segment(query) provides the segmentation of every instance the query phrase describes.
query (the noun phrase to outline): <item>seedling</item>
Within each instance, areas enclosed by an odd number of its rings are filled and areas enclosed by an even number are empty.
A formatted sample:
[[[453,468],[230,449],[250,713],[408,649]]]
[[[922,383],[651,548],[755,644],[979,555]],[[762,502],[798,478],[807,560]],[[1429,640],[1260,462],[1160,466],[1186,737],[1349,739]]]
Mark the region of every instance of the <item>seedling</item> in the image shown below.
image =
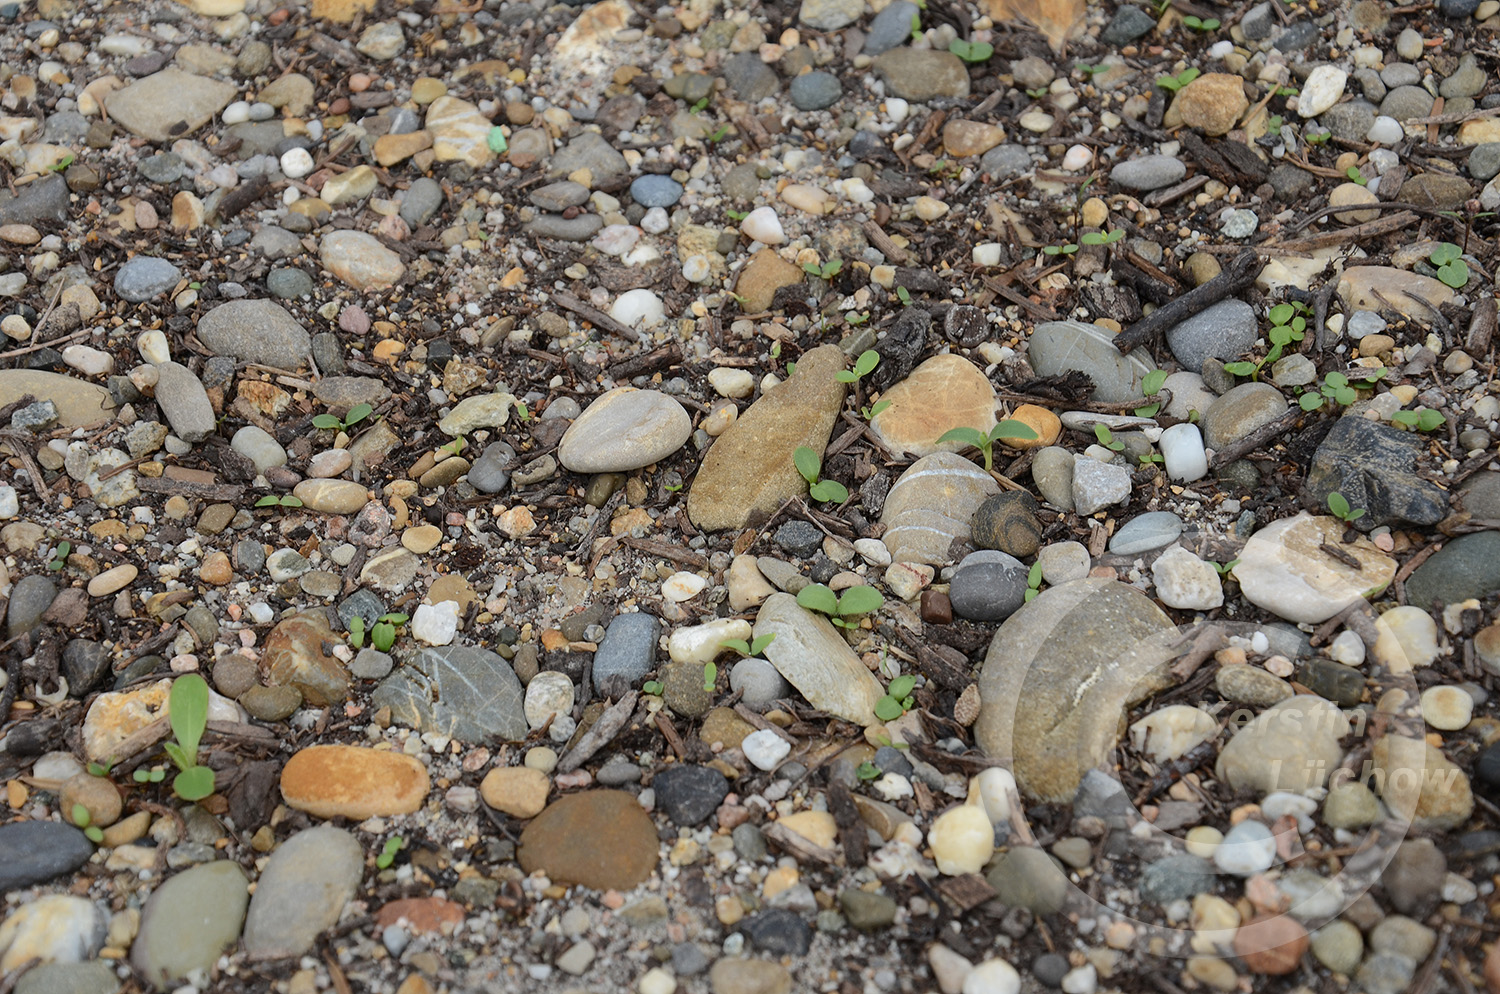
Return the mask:
[[[382,652],[388,652],[394,644],[398,626],[405,624],[409,617],[406,613],[393,613],[383,614],[371,629],[371,640],[373,647]]]
[[[1034,99],[1039,100],[1043,99],[1050,93],[1046,87],[1038,87],[1040,88],[1028,89],[1025,92]]]
[[[356,649],[363,648],[365,636],[365,623],[362,616],[356,615],[350,619],[349,626],[350,637],[349,640],[352,647]]]
[[[439,451],[448,453],[453,456],[457,456],[466,445],[466,439],[462,436],[458,436],[449,442],[439,446]]]
[[[857,327],[868,322],[870,318],[870,312],[856,312],[846,315],[845,320],[848,325]]]
[[[794,453],[794,463],[799,473],[809,483],[809,494],[815,501],[841,504],[849,499],[849,495],[846,487],[836,481],[819,479],[821,464],[820,457],[810,447],[803,446],[796,449]]]
[[[718,672],[716,663],[710,661],[704,665],[704,688],[706,692],[711,693],[715,690]]]
[[[266,495],[257,500],[254,506],[258,508],[279,506],[289,508],[303,507],[303,500],[292,495]]]
[[[698,114],[709,105],[710,99],[708,96],[704,96],[694,103],[690,109],[691,113]]]
[[[911,692],[915,689],[915,677],[908,675],[901,675],[892,680],[887,688],[887,693],[878,700],[874,707],[875,714],[880,720],[888,722],[899,718],[916,704]]]
[[[1352,523],[1367,513],[1365,509],[1353,509],[1343,494],[1338,491],[1333,491],[1327,496],[1327,501],[1330,512],[1336,517],[1348,523]]]
[[[674,484],[664,484],[663,486],[666,491],[672,493],[676,493],[682,490],[685,483],[679,482]]]
[[[939,438],[939,442],[957,441],[980,450],[983,455],[986,472],[993,470],[993,448],[996,441],[1005,440],[1037,440],[1039,437],[1035,431],[1024,423],[1010,419],[1000,420],[987,434],[972,428],[963,427],[951,429]]]
[[[1110,70],[1111,66],[1102,64],[1098,65],[1088,65],[1080,63],[1075,65],[1076,70],[1089,77],[1104,73]]]
[[[72,807],[70,814],[71,819],[75,826],[83,830],[86,837],[96,844],[103,843],[103,832],[98,826],[91,824],[91,816],[86,806],[80,803],[75,803]]]
[[[883,597],[873,586],[861,585],[848,588],[841,597],[824,584],[811,584],[798,593],[797,602],[801,607],[827,615],[835,625],[845,628],[858,627],[858,621],[849,619],[877,610],[883,603]]]
[[[1042,577],[1042,564],[1038,561],[1029,569],[1027,579],[1027,589],[1024,596],[1024,602],[1029,602],[1039,594]]]
[[[820,265],[813,262],[803,263],[803,270],[811,275],[826,281],[830,280],[842,270],[843,260],[839,258],[834,258],[824,262]]]
[[[742,221],[747,217],[749,212],[743,211],[739,211],[732,209],[725,209],[726,216],[735,221]]]
[[[1279,132],[1284,122],[1282,116],[1272,114],[1268,119],[1268,130],[1274,133]]]
[[[1268,315],[1273,325],[1267,335],[1272,344],[1266,356],[1260,360],[1229,363],[1224,366],[1225,370],[1236,376],[1247,376],[1257,380],[1262,369],[1269,364],[1273,364],[1281,358],[1287,345],[1304,340],[1309,307],[1301,302],[1284,302],[1271,308]]]
[[[1332,401],[1346,407],[1358,398],[1355,389],[1349,385],[1348,377],[1341,372],[1333,371],[1326,375],[1318,391],[1310,391],[1303,393],[1299,399],[1299,406],[1305,411],[1313,411],[1322,407],[1326,401]]]
[[[1201,70],[1195,67],[1191,67],[1174,76],[1170,75],[1161,77],[1156,80],[1156,85],[1173,92],[1179,91],[1201,75]]]
[[[903,286],[899,286],[896,290],[897,297],[903,307],[908,306],[912,303],[912,299],[910,293],[907,288]]]
[[[1056,256],[1061,255],[1066,256],[1074,254],[1079,250],[1079,245],[1074,243],[1062,243],[1064,244],[1048,245],[1041,249],[1042,253],[1051,256]]]
[[[1217,30],[1221,25],[1220,19],[1214,18],[1202,19],[1194,15],[1187,15],[1182,18],[1182,23],[1189,28],[1201,32],[1211,32]]]
[[[160,783],[164,781],[166,773],[165,769],[160,766],[155,766],[150,769],[140,768],[136,769],[131,776],[137,784]]]
[[[388,868],[393,864],[397,854],[405,847],[405,839],[398,835],[387,840],[376,860],[377,868],[383,870]]]
[[[63,569],[66,564],[66,560],[72,549],[70,542],[65,540],[59,543],[56,547],[52,558],[49,562],[47,568],[51,571],[59,571]]]
[[[722,142],[729,132],[729,126],[727,123],[721,125],[709,139],[710,142],[716,144]]]
[[[91,762],[87,765],[86,770],[90,775],[98,777],[107,777],[111,770],[113,763],[106,760],[106,762]]]
[[[69,153],[56,163],[48,167],[49,171],[56,172],[61,172],[70,166],[75,160],[75,156]]]
[[[533,416],[528,407],[523,401],[517,401],[516,405],[517,419],[524,423],[530,421]]]
[[[1224,563],[1219,563],[1210,561],[1210,564],[1221,577],[1228,577],[1241,560],[1237,558]]]
[[[1394,413],[1391,417],[1392,422],[1399,424],[1407,428],[1428,432],[1435,430],[1446,423],[1446,419],[1440,412],[1423,407],[1412,411],[1401,410]]]
[[[732,650],[746,657],[755,657],[760,656],[765,648],[774,641],[776,637],[775,633],[769,633],[755,638],[749,642],[741,639],[728,639],[720,642],[720,647]]]
[[[1350,165],[1346,170],[1345,176],[1351,181],[1361,186],[1366,186],[1368,181],[1364,176],[1357,166]]]
[[[891,402],[887,400],[882,400],[871,406],[866,406],[861,408],[861,415],[868,421],[872,420],[891,405]]]
[[[318,414],[312,420],[314,427],[325,430],[346,430],[370,416],[373,410],[370,404],[362,403],[351,407],[343,419],[331,414]]]
[[[968,63],[979,63],[987,61],[994,53],[993,45],[987,42],[975,42],[956,39],[949,43],[948,51]]]
[[[1143,395],[1147,397],[1154,397],[1158,395],[1168,375],[1165,370],[1155,369],[1143,377],[1142,386]],[[1139,417],[1154,417],[1159,411],[1162,404],[1158,401],[1135,409],[1134,414]]]
[[[838,381],[846,383],[856,383],[862,378],[876,368],[880,361],[880,354],[876,351],[872,349],[863,351],[856,360],[852,370],[841,370],[835,373],[835,377]]]
[[[1116,452],[1123,450],[1124,446],[1124,442],[1114,438],[1110,429],[1106,426],[1102,424],[1096,424],[1094,430],[1095,435],[1098,442],[1105,447]]]
[[[1276,95],[1283,97],[1296,97],[1299,92],[1296,87],[1288,86],[1282,86],[1276,89]]]
[[[1125,233],[1123,229],[1113,229],[1107,232],[1086,232],[1080,238],[1081,243],[1085,245],[1110,245],[1122,239]]]
[[[206,681],[198,674],[190,673],[175,679],[169,694],[169,722],[176,741],[163,743],[163,749],[180,771],[173,780],[173,788],[178,797],[187,801],[199,801],[213,794],[214,786],[214,770],[197,764],[197,751],[207,722],[210,694]]]
[[[642,689],[644,693],[658,696],[664,691],[664,684],[660,681],[654,680],[644,683]]]
[[[913,14],[911,24],[911,33],[913,40],[920,40],[922,37],[920,18],[919,14]]]
[[[1315,145],[1320,145],[1325,144],[1331,139],[1332,135],[1331,131],[1323,131],[1321,132],[1311,133],[1304,135],[1304,139],[1310,144]]]
[[[868,781],[877,779],[882,775],[882,771],[870,761],[863,761],[856,769],[856,774],[857,778],[863,781]]]
[[[1164,458],[1160,453],[1154,452],[1139,455],[1139,463],[1142,468],[1153,464],[1164,464]]]
[[[1467,284],[1469,277],[1468,265],[1461,259],[1462,251],[1458,245],[1444,241],[1435,247],[1429,257],[1429,262],[1437,268],[1437,277],[1446,285],[1455,289],[1461,289]]]

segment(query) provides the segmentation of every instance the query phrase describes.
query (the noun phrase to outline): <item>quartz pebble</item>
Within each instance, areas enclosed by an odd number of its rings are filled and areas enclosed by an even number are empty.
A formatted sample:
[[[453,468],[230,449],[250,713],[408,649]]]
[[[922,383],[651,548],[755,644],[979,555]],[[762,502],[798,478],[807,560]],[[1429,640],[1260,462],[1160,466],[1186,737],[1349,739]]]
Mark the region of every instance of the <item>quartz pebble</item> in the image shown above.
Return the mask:
[[[762,729],[751,733],[741,742],[741,749],[746,759],[759,769],[767,771],[773,770],[790,754],[791,744],[778,733],[770,729]]]
[[[928,837],[939,872],[949,875],[959,875],[978,872],[988,862],[994,851],[994,828],[984,806],[963,805],[950,809],[934,821]]]

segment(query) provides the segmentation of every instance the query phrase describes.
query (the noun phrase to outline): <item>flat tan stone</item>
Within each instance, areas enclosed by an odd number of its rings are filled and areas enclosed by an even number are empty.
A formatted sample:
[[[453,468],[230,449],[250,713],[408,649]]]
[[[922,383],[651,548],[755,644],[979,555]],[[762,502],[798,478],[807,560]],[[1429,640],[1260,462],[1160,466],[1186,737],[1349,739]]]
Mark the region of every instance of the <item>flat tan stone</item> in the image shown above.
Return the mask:
[[[522,832],[517,857],[526,874],[541,870],[554,882],[580,885],[597,889],[630,890],[646,880],[657,866],[659,842],[654,823],[631,794],[614,790],[591,790],[562,797],[543,810]]]
[[[327,20],[339,23],[351,23],[359,14],[372,12],[376,5],[376,0],[312,0],[312,14],[314,18]]]
[[[1431,312],[1452,300],[1456,292],[1438,280],[1415,273],[1384,266],[1360,266],[1347,269],[1341,277],[1340,292],[1351,308],[1378,311],[1393,307],[1410,317],[1429,320]],[[1375,295],[1376,290],[1385,298],[1388,304]]]
[[[488,772],[481,783],[480,792],[486,804],[513,817],[524,819],[534,818],[545,808],[550,786],[549,778],[539,770],[522,766],[494,768]]]
[[[494,155],[487,144],[491,123],[474,104],[449,96],[442,96],[433,101],[428,110],[425,121],[426,130],[431,134],[435,156],[440,161],[462,161],[477,169],[489,163]]]
[[[431,786],[427,769],[415,758],[391,751],[340,745],[306,747],[293,755],[282,771],[281,788],[283,798],[289,806],[321,818],[345,817],[357,821],[372,817],[413,813],[420,808]]]
[[[432,133],[424,130],[400,134],[387,134],[376,139],[373,149],[376,160],[382,167],[388,167],[404,161],[419,152],[432,147],[433,143]]]
[[[938,442],[939,438],[951,429],[967,427],[986,433],[995,426],[996,399],[994,389],[983,372],[961,356],[947,354],[933,357],[920,365],[906,378],[879,398],[890,403],[871,423],[871,427],[884,444],[896,454],[904,453],[919,457],[938,451],[958,452],[967,446],[958,441]]]
[[[93,597],[103,597],[117,592],[130,584],[137,577],[139,570],[134,564],[125,563],[102,572],[91,579],[87,587],[88,594]]]
[[[1329,197],[1329,206],[1357,206],[1379,203],[1379,198],[1364,185],[1347,181],[1334,188]],[[1363,223],[1376,219],[1379,215],[1378,209],[1342,211],[1333,216],[1339,221],[1346,224]]]
[[[311,479],[297,484],[292,493],[310,510],[335,514],[353,514],[362,509],[368,502],[368,492],[363,484],[351,481],[330,479]]]
[[[980,155],[1004,141],[1006,136],[1004,128],[993,124],[959,119],[948,122],[943,128],[943,142],[945,149],[949,155],[962,158]]]
[[[773,249],[763,248],[754,255],[741,271],[737,281],[735,291],[742,299],[740,305],[743,312],[753,314],[769,310],[776,291],[782,287],[801,283],[806,276],[800,268],[781,258]]]
[[[74,427],[94,423],[110,416],[113,410],[113,404],[106,388],[64,374],[22,369],[0,370],[0,406],[12,403],[29,394],[39,400],[51,400],[57,408],[59,424],[64,427]]]

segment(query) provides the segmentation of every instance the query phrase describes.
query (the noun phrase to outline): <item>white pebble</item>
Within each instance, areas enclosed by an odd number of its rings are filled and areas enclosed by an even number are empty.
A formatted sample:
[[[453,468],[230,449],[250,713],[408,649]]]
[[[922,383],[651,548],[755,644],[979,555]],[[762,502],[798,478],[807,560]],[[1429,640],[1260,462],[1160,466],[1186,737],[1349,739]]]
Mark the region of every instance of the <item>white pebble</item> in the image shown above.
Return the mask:
[[[766,245],[782,245],[787,239],[780,221],[774,209],[768,206],[753,209],[741,222],[740,229],[747,237]]]
[[[601,229],[591,242],[591,246],[603,254],[614,257],[624,256],[634,248],[642,235],[641,229],[628,225],[609,225]]]
[[[682,264],[682,275],[689,283],[700,284],[706,281],[711,274],[711,266],[707,257],[702,254],[696,254],[687,258]]]
[[[1234,45],[1233,41],[1226,39],[1211,46],[1209,53],[1211,57],[1221,59],[1225,57],[1233,51]]]
[[[1400,123],[1394,118],[1382,115],[1375,118],[1367,133],[1367,140],[1373,143],[1388,144],[1397,144],[1404,138],[1404,132]]]
[[[113,356],[101,350],[82,345],[70,345],[63,349],[62,356],[64,363],[88,376],[105,375],[113,371],[114,365]]]
[[[1093,160],[1093,151],[1085,145],[1074,145],[1068,149],[1063,159],[1062,168],[1067,171],[1076,171],[1086,168]]]
[[[1170,705],[1156,711],[1131,725],[1129,731],[1132,746],[1158,763],[1177,759],[1218,734],[1218,724],[1214,717],[1201,709],[1188,705]]]
[[[1227,873],[1243,877],[1248,877],[1269,869],[1276,858],[1275,839],[1270,830],[1263,822],[1248,819],[1233,827],[1214,851],[1213,861],[1217,867]]]
[[[679,571],[668,578],[662,585],[662,593],[667,600],[678,603],[686,601],[694,597],[707,586],[707,579],[691,572]]]
[[[664,304],[658,296],[649,289],[639,288],[621,294],[609,311],[610,316],[626,326],[649,328],[661,323],[665,320]]]
[[[1279,790],[1268,795],[1261,801],[1261,808],[1264,816],[1274,821],[1286,815],[1292,815],[1297,821],[1299,831],[1310,832],[1316,827],[1312,817],[1318,807],[1318,800],[1299,794]]]
[[[891,97],[886,99],[885,106],[887,117],[894,123],[898,124],[905,120],[911,108],[907,100],[901,98]]]
[[[0,520],[8,520],[16,517],[19,513],[19,500],[17,492],[14,487],[7,485],[0,485]]]
[[[666,209],[659,207],[653,207],[644,214],[640,222],[640,226],[645,232],[653,234],[661,234],[668,230],[670,223],[670,219]]]
[[[458,623],[459,605],[456,601],[446,600],[436,605],[421,604],[416,608],[411,620],[411,628],[413,637],[430,645],[441,646],[449,645],[456,635]]]
[[[1093,994],[1097,987],[1097,969],[1091,964],[1087,964],[1074,969],[1065,974],[1060,983],[1060,987],[1064,994]]]
[[[646,972],[638,981],[637,988],[639,994],[674,994],[677,988],[677,981],[671,972],[662,967],[654,967]]]
[[[1453,686],[1434,686],[1423,692],[1420,699],[1423,717],[1427,724],[1436,729],[1446,731],[1456,731],[1465,728],[1472,718],[1474,699],[1463,689]]]
[[[942,217],[950,210],[949,205],[935,198],[928,196],[920,196],[916,199],[914,210],[918,218],[929,223]]]
[[[994,827],[984,806],[966,804],[951,809],[938,817],[929,832],[928,838],[939,872],[948,875],[959,875],[978,872],[994,854]]]
[[[872,538],[864,538],[854,541],[854,549],[866,562],[877,566],[890,564],[891,558],[889,551],[881,540]]]
[[[1196,424],[1182,423],[1170,427],[1163,431],[1159,442],[1169,479],[1185,482],[1197,481],[1208,473],[1208,462],[1201,432]]]
[[[1002,252],[1002,243],[986,242],[975,246],[971,253],[972,262],[977,266],[986,267],[994,267],[1000,265]]]
[[[748,620],[732,619],[718,619],[699,625],[683,627],[673,632],[668,641],[669,656],[674,662],[708,663],[725,651],[722,644],[726,640],[750,640],[752,633],[752,625]],[[695,574],[677,574],[691,576]]]
[[[1221,579],[1214,567],[1191,552],[1177,545],[1160,554],[1152,566],[1152,577],[1159,598],[1170,607],[1186,610],[1211,610],[1224,604]]]
[[[1332,65],[1325,64],[1317,67],[1309,74],[1298,96],[1298,112],[1303,119],[1314,117],[1332,108],[1343,94],[1348,78],[1347,72]]]
[[[1019,973],[1008,963],[997,958],[983,962],[974,967],[964,978],[960,994],[1018,994],[1021,988]]]
[[[1363,641],[1355,632],[1346,630],[1340,633],[1330,644],[1328,650],[1328,656],[1335,661],[1348,666],[1360,666],[1366,659],[1366,648]]]
[[[276,114],[276,109],[268,103],[257,101],[249,106],[249,119],[253,121],[266,121],[272,119]]]
[[[719,367],[710,371],[707,378],[714,390],[723,397],[737,399],[748,397],[754,390],[754,376],[749,370],[730,367]]]
[[[222,113],[222,120],[225,125],[233,125],[250,121],[250,105],[246,100],[233,101]]]
[[[143,332],[137,339],[137,349],[144,360],[154,364],[160,364],[170,361],[171,355],[168,341],[164,333],[159,328]]]
[[[1009,820],[1011,811],[1010,802],[1010,793],[1017,790],[1015,779],[1011,771],[998,767],[990,767],[977,774],[970,782],[970,801],[977,797],[992,825],[998,825]]]
[[[279,163],[282,173],[291,179],[299,179],[307,176],[313,171],[314,161],[311,155],[305,148],[293,148],[282,154]]]
[[[790,753],[791,746],[785,739],[770,729],[762,729],[749,734],[742,742],[741,749],[746,759],[760,770],[771,771]]]
[[[1377,657],[1387,660],[1392,672],[1408,672],[1412,669],[1430,666],[1439,654],[1437,625],[1427,612],[1417,607],[1408,605],[1394,608],[1380,616],[1376,621],[1377,641],[1375,646]]]
[[[570,714],[576,697],[572,682],[565,674],[555,671],[545,671],[536,675],[527,686],[523,704],[523,710],[529,726],[534,729],[540,728],[551,718],[555,721]]]

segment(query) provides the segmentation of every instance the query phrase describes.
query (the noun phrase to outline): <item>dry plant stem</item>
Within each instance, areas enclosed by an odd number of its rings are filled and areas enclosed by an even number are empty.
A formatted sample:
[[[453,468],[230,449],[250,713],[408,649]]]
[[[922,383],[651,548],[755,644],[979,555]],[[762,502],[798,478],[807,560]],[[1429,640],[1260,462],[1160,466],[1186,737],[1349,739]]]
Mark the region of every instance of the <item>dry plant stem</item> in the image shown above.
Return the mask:
[[[1238,294],[1254,283],[1264,264],[1254,250],[1245,249],[1214,278],[1157,309],[1114,338],[1113,343],[1120,352],[1125,353],[1154,340],[1169,328],[1211,305]]]

